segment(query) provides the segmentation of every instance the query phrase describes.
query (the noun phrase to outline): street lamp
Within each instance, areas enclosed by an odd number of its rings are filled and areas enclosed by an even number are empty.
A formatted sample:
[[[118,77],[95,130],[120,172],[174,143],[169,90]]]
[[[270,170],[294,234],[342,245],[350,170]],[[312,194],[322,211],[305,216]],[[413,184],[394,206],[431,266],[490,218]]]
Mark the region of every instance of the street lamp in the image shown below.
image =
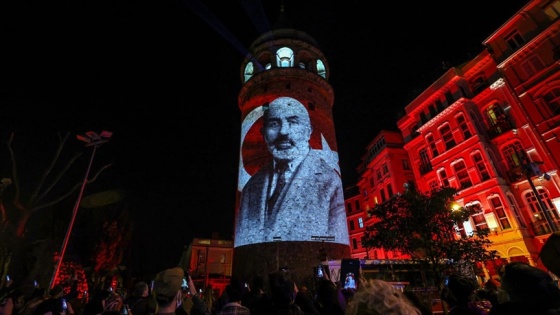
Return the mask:
[[[49,288],[53,289],[55,280],[57,277],[60,270],[68,243],[73,227],[81,201],[85,187],[87,183],[92,164],[97,148],[102,144],[108,142],[112,135],[112,132],[106,131],[102,131],[100,135],[92,131],[88,131],[85,136],[83,135],[77,135],[76,138],[86,143],[86,147],[92,146],[93,150],[89,162],[85,175],[78,197],[74,206],[71,219],[63,242],[58,260],[52,277],[50,283]]]

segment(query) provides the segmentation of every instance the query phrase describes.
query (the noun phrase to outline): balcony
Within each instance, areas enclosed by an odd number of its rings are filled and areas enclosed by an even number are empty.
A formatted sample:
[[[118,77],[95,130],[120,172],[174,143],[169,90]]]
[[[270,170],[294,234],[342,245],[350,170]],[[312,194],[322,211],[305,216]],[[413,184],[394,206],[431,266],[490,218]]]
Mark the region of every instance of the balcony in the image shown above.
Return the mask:
[[[493,139],[515,128],[514,124],[510,121],[510,119],[504,117],[504,118],[497,121],[496,124],[492,125],[488,130],[488,132],[490,139]]]
[[[538,236],[550,234],[553,232],[549,224],[545,221],[536,221],[532,223],[535,235],[536,236]],[[553,222],[552,223],[556,226],[556,230],[560,230],[560,220],[553,218]]]

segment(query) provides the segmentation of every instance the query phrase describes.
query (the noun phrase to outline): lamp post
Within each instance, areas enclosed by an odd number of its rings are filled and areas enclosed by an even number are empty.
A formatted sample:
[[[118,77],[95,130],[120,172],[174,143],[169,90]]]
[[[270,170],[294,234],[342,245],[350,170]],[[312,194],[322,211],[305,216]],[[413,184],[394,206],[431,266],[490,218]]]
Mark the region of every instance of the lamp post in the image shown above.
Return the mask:
[[[88,131],[85,136],[81,135],[76,135],[76,139],[86,142],[86,147],[92,146],[93,150],[89,162],[76,202],[74,206],[71,219],[65,236],[63,242],[58,260],[56,264],[55,271],[51,279],[49,286],[51,290],[54,286],[54,284],[60,270],[68,243],[73,227],[81,201],[85,187],[87,183],[92,164],[97,148],[102,144],[108,142],[112,135],[112,132],[106,131],[102,131],[100,135],[92,131]]]

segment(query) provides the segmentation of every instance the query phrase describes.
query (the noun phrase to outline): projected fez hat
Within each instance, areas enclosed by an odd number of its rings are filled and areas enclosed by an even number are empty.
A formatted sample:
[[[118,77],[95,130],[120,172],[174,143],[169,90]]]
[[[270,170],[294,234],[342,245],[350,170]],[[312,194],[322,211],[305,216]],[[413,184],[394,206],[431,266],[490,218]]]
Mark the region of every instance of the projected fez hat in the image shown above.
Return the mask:
[[[163,297],[172,298],[181,290],[182,280],[184,276],[184,272],[182,268],[177,267],[168,269],[158,273],[154,281],[154,285],[153,290],[156,298]]]

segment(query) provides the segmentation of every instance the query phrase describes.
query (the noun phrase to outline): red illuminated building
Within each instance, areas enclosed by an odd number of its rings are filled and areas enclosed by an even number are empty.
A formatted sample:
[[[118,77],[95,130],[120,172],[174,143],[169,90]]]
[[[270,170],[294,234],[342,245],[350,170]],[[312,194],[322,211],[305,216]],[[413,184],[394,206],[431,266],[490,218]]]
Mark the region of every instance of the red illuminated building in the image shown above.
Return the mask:
[[[383,259],[408,258],[382,249],[366,249],[361,246],[361,238],[368,223],[367,210],[402,190],[405,183],[414,183],[416,189],[425,192],[441,186],[453,186],[460,190],[455,200],[461,205],[474,207],[480,211],[458,227],[457,238],[467,234],[474,229],[490,228],[491,250],[496,250],[502,259],[486,263],[483,269],[486,278],[496,276],[495,267],[509,261],[520,260],[545,269],[537,255],[551,232],[558,229],[560,221],[560,178],[557,173],[560,163],[560,26],[559,12],[560,1],[530,1],[482,43],[485,49],[476,57],[459,66],[451,68],[406,106],[403,115],[396,123],[400,132],[383,131],[370,143],[357,169],[360,176],[354,195],[347,190],[346,203],[352,257],[363,259]]]

